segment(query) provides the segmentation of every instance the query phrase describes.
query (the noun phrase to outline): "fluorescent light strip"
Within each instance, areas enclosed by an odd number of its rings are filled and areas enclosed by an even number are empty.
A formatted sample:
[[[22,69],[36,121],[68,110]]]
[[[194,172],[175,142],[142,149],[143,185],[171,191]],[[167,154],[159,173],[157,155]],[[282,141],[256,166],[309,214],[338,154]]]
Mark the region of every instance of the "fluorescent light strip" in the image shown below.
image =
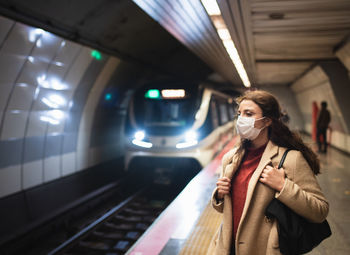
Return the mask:
[[[250,87],[251,85],[247,74],[236,48],[225,23],[223,19],[218,5],[216,0],[201,0],[201,1],[212,21],[217,30],[217,32],[223,43],[242,81],[245,87]]]
[[[209,15],[221,15],[221,13],[218,5],[216,1],[217,0],[201,0],[206,10]]]
[[[229,29],[223,28],[219,28],[221,29],[217,29],[217,31],[220,37],[223,41],[225,40],[229,40],[231,39],[230,34],[228,30]]]

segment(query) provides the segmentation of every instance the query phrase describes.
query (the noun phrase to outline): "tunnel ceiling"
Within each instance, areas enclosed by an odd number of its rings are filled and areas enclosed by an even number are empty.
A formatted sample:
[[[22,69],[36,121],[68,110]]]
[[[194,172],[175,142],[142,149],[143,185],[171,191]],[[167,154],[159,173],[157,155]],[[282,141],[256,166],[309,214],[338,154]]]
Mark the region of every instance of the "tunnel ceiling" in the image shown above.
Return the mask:
[[[204,79],[214,71],[209,66],[177,40],[168,32],[130,0],[73,0],[62,0],[58,1],[52,0],[10,0],[6,1],[0,0],[0,15],[6,16],[35,27],[39,27],[68,39],[91,47],[116,56],[124,60],[140,64],[162,74],[182,79]]]
[[[134,0],[135,4],[130,0],[114,0],[96,1],[92,0],[58,1],[30,0],[0,0],[0,9],[2,14],[41,27],[65,37],[110,52],[151,64],[156,68],[175,73],[179,71],[189,74],[197,72],[207,75],[210,71],[201,62],[188,55],[183,48],[168,38],[168,34],[159,30],[157,23],[151,21],[140,9],[141,8],[179,41],[189,49],[226,80],[241,88],[242,83],[210,19],[199,0]],[[237,48],[252,84],[257,86],[268,84],[290,84],[319,61],[332,60],[336,58],[334,52],[335,48],[343,42],[350,32],[350,0],[282,0],[217,0],[223,17]]]

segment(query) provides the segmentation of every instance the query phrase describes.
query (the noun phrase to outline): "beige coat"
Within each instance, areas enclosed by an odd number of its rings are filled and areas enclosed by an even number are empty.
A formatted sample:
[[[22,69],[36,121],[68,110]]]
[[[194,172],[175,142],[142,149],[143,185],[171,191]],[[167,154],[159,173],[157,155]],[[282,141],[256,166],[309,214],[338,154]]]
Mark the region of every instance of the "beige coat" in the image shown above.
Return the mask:
[[[329,206],[313,173],[308,164],[300,152],[295,150],[289,151],[284,163],[283,167],[286,173],[286,179],[285,184],[281,192],[276,192],[263,183],[259,182],[259,178],[266,165],[271,164],[277,167],[282,156],[286,148],[275,146],[270,140],[264,152],[257,168],[253,174],[249,183],[248,187],[246,200],[237,232],[235,243],[236,255],[270,255],[281,254],[279,250],[277,227],[275,220],[270,220],[265,217],[264,212],[270,201],[275,197],[292,209],[297,213],[313,222],[323,222],[328,214]],[[223,221],[208,250],[208,255],[229,255],[232,239],[232,204],[230,195],[226,195],[223,202],[218,202],[215,198],[215,188],[212,198],[212,205],[218,212],[223,213]],[[222,163],[221,176],[225,176],[231,179],[240,164],[239,160],[234,150],[230,150],[223,158]]]

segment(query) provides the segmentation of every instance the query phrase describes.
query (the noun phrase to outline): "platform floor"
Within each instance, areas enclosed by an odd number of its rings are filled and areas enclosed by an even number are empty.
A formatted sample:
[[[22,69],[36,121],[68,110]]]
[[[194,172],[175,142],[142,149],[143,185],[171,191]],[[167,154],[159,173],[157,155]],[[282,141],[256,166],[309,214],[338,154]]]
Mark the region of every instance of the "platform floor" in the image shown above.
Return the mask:
[[[330,204],[330,211],[327,219],[331,227],[333,235],[327,239],[311,252],[307,254],[318,255],[329,255],[333,254],[340,255],[350,254],[350,156],[331,148],[330,148],[326,154],[320,154],[321,168],[321,173],[318,177],[318,179],[323,191],[327,198]]]
[[[234,145],[234,139],[225,148],[216,158],[193,179],[173,202],[162,214],[152,226],[139,240],[127,254],[132,255],[202,255],[206,254],[210,242],[221,222],[222,216],[213,209],[210,204],[210,198],[216,182],[218,175],[217,171],[220,165],[222,155]],[[316,248],[311,252],[307,254],[312,255],[350,255],[350,156],[330,147],[327,154],[319,154],[321,165],[321,174],[317,177],[324,193],[330,203],[330,211],[327,219],[331,227],[333,233],[331,237],[325,240]],[[316,150],[316,144],[306,137],[303,138]]]
[[[350,255],[350,156],[331,148],[330,148],[326,154],[320,154],[321,170],[321,174],[317,177],[323,191],[330,203],[330,211],[327,219],[333,232],[332,236],[324,241],[308,255]],[[189,255],[195,255],[206,254],[207,249],[210,241],[221,221],[221,215],[216,212],[211,207],[208,200],[208,205],[196,224],[191,233],[185,242],[174,243],[173,251],[181,251],[173,254]],[[181,247],[175,247],[176,245]]]

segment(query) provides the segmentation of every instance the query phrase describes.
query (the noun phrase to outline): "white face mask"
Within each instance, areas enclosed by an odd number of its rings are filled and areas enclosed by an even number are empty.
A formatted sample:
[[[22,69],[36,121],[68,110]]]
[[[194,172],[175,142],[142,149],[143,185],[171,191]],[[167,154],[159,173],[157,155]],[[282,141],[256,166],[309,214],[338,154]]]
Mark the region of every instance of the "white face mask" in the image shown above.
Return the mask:
[[[250,140],[254,140],[259,134],[261,130],[265,128],[266,127],[264,127],[260,129],[254,127],[255,121],[258,120],[265,118],[266,117],[264,117],[257,119],[256,119],[252,117],[244,117],[238,116],[238,119],[236,125],[236,129],[241,138]]]

